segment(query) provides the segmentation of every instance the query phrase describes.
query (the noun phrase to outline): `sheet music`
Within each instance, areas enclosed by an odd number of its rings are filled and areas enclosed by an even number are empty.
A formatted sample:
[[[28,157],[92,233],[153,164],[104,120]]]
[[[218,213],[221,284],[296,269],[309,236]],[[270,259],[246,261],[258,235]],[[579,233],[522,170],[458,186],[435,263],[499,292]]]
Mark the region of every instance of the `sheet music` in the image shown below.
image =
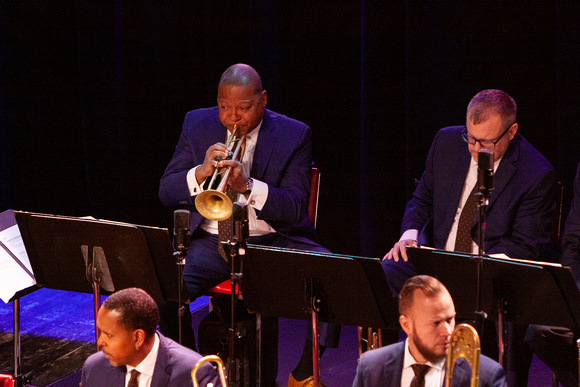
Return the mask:
[[[0,297],[6,304],[18,292],[36,284],[31,265],[17,224],[12,210],[8,210],[0,214]]]

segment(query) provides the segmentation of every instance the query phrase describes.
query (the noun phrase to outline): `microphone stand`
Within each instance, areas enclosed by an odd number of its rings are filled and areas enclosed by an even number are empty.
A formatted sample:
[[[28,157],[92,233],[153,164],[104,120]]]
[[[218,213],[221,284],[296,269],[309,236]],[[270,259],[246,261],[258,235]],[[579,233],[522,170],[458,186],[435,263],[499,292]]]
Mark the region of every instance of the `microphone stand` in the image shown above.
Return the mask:
[[[178,221],[174,217],[174,239],[175,247],[174,256],[176,260],[178,279],[177,277],[178,305],[177,315],[178,317],[178,338],[179,344],[182,344],[182,320],[184,315],[185,309],[182,298],[183,280],[183,275],[185,263],[185,258],[190,245],[191,233],[189,227],[189,216],[190,214],[188,210],[176,210],[175,214],[186,215]]]
[[[249,227],[246,203],[236,202],[233,205],[232,217],[233,225],[233,237],[225,243],[229,250],[230,268],[231,266],[230,284],[231,289],[230,296],[231,300],[230,311],[229,348],[229,359],[228,386],[235,386],[237,379],[237,375],[235,353],[235,314],[237,299],[236,285],[239,285],[242,275],[241,270],[237,273],[235,262],[237,257],[245,256],[246,243],[249,236]]]
[[[187,254],[187,247],[182,250],[177,250],[173,253],[176,258],[176,263],[178,271],[178,314],[178,339],[180,344],[182,344],[182,319],[184,315],[185,307],[182,301],[182,294],[183,274],[185,262],[185,257]]]
[[[482,338],[484,330],[484,322],[487,317],[487,314],[481,310],[481,279],[483,262],[486,221],[486,215],[487,207],[489,202],[490,190],[484,188],[480,186],[481,191],[475,194],[479,197],[478,206],[478,215],[479,219],[478,226],[478,254],[475,258],[477,263],[476,278],[476,323],[480,330],[479,336],[483,342]]]

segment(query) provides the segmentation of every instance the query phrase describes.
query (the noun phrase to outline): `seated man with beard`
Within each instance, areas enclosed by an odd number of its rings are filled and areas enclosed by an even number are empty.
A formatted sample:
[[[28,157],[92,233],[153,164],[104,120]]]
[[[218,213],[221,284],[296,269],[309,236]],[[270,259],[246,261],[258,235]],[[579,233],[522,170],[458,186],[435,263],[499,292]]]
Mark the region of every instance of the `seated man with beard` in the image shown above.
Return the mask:
[[[452,298],[445,286],[435,278],[424,275],[417,275],[406,281],[399,295],[399,321],[408,338],[404,341],[365,352],[360,358],[353,387],[405,386],[442,386],[445,380],[446,366],[446,357],[451,335],[455,326],[455,310]],[[495,361],[481,354],[479,368],[480,386],[507,386],[505,370]],[[471,370],[465,359],[461,358],[455,363],[452,386],[470,386]]]

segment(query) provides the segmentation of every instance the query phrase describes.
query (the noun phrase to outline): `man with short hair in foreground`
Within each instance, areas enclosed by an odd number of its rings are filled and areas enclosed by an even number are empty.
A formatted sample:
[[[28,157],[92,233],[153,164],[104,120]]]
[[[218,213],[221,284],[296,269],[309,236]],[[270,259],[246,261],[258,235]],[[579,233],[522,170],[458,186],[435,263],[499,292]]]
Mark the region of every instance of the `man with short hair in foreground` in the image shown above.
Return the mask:
[[[443,385],[447,366],[446,358],[451,336],[455,326],[455,308],[451,296],[443,284],[433,277],[422,275],[418,275],[406,281],[399,295],[399,321],[408,338],[404,341],[365,352],[360,358],[353,387],[395,386],[399,387],[416,386],[438,387]],[[507,386],[505,370],[495,361],[481,354],[479,369],[480,386]],[[452,386],[470,386],[471,370],[465,359],[460,358],[454,367]]]
[[[102,350],[87,359],[82,370],[82,387],[89,387],[135,387],[192,386],[191,372],[197,361],[201,359],[201,355],[165,337],[156,330],[159,319],[159,311],[156,303],[144,290],[136,288],[127,288],[113,294],[107,298],[98,312],[97,325],[100,332],[98,343]],[[209,364],[205,364],[197,371],[197,379],[200,386],[207,386],[210,382],[215,386],[221,386],[217,371]]]

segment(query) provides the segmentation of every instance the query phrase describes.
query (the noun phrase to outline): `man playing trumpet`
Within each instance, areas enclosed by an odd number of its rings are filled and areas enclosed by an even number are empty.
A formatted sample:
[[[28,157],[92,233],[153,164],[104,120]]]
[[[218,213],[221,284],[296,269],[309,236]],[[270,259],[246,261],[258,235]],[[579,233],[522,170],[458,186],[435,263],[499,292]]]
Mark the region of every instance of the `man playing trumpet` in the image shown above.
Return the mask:
[[[262,87],[260,76],[253,68],[245,64],[235,64],[224,72],[218,84],[217,106],[188,112],[185,118],[181,135],[174,154],[161,180],[159,194],[162,203],[167,206],[185,206],[193,209],[194,198],[206,189],[204,185],[214,173],[215,168],[231,167],[226,184],[238,193],[237,201],[247,203],[249,210],[249,243],[314,251],[329,252],[318,243],[316,232],[308,216],[312,161],[311,130],[306,124],[266,109],[267,93]],[[190,227],[192,234],[184,271],[184,281],[191,301],[206,293],[210,288],[230,278],[230,266],[218,252],[218,222],[205,218],[193,210]],[[307,342],[301,362],[291,375],[291,382],[307,380],[312,374],[311,344]],[[227,160],[228,149],[224,143],[235,127],[237,136],[245,143],[242,161]],[[324,347],[337,347],[340,330],[333,326],[325,338],[325,328],[321,328],[321,353]]]

